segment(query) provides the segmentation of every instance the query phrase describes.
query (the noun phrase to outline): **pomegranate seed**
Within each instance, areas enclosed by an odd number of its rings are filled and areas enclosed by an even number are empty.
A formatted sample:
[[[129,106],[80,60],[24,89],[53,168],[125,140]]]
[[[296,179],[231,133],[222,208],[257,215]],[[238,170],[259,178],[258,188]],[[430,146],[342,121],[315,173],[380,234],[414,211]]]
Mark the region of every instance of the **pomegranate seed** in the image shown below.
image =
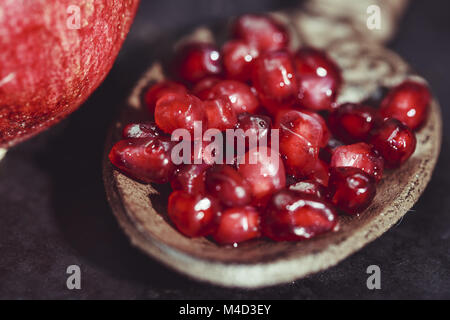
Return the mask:
[[[252,14],[247,14],[238,18],[233,25],[232,30],[234,37],[242,40],[249,44],[256,46],[261,51],[265,51],[282,49],[287,47],[289,43],[289,37],[286,28],[269,16]]]
[[[238,141],[242,141],[245,139],[247,139],[245,143],[246,149],[248,151],[250,144],[250,139],[246,137],[256,137],[253,142],[259,145],[268,145],[270,142],[270,135],[271,121],[270,117],[261,115],[257,115],[246,113],[242,113],[238,115],[238,121],[235,126],[235,130],[233,140],[230,139],[226,142],[230,145],[234,145],[234,138]],[[243,132],[237,130],[241,129]]]
[[[296,102],[298,90],[297,80],[295,74],[295,69],[291,55],[286,51],[272,51],[261,54],[254,62],[252,70],[252,82],[262,103],[268,111],[274,114],[281,109],[290,107]]]
[[[325,187],[321,184],[315,181],[311,180],[303,180],[305,181],[300,181],[295,183],[295,184],[290,185],[288,189],[294,191],[306,194],[314,195],[320,198],[322,198],[326,195],[326,191]]]
[[[131,123],[125,126],[122,132],[122,134],[123,138],[127,139],[128,138],[153,138],[158,137],[164,135],[164,133],[159,129],[155,123],[151,122],[145,122],[143,123]]]
[[[219,82],[223,80],[219,77],[215,77],[211,76],[212,77],[207,77],[201,80],[197,83],[195,85],[192,90],[193,94],[197,96],[199,98],[203,100],[207,100],[211,89]]]
[[[168,205],[168,213],[169,217],[179,231],[189,237],[199,237],[209,235],[213,233],[217,227],[218,219],[220,215],[220,207],[217,201],[210,196],[198,194],[190,194],[183,191],[175,191],[169,196]]]
[[[334,229],[337,224],[337,217],[334,208],[327,202],[313,195],[304,194],[290,190],[281,190],[272,197],[266,210],[262,217],[262,228],[263,234],[276,241],[295,241],[308,239]]]
[[[243,41],[239,40],[234,40],[226,42],[222,50],[223,56],[223,61],[226,77],[230,79],[246,82],[250,80],[252,64],[259,54],[258,50],[253,46]]]
[[[128,175],[140,181],[147,183],[155,182],[156,183],[167,183],[175,168],[171,160],[171,149],[173,144],[169,139],[160,137],[150,138],[128,139],[119,141],[114,145],[109,154],[109,158],[112,164]]]
[[[242,177],[239,174],[236,170],[229,166],[221,165],[217,165],[207,170],[206,175],[206,188],[210,194],[220,200],[225,205],[230,207],[233,206],[243,206],[249,204],[251,200],[251,188],[249,183]]]
[[[183,165],[176,169],[173,175],[170,180],[171,186],[173,190],[181,190],[186,192],[190,194],[203,194],[205,191],[205,183],[206,169],[210,166],[204,163],[202,164],[187,164]]]
[[[256,205],[262,205],[267,201],[269,196],[276,191],[284,187],[286,183],[286,177],[283,163],[277,154],[267,147],[260,147],[252,149],[246,153],[243,159],[238,159],[238,173],[250,183],[253,197],[256,201],[252,202]]]
[[[330,167],[355,167],[360,169],[370,175],[378,182],[381,180],[383,172],[384,160],[372,146],[362,142],[354,144],[338,147],[333,152]]]
[[[376,194],[376,184],[373,178],[360,169],[353,167],[339,167],[337,168],[331,168],[328,190],[328,196],[331,202],[339,209],[348,214],[354,214],[362,212],[369,206]]]
[[[144,95],[144,100],[150,114],[153,115],[155,111],[156,104],[159,99],[160,98],[166,95],[177,94],[184,94],[188,92],[185,86],[176,82],[172,81],[163,81],[155,84],[148,89]]]
[[[211,166],[217,163],[225,163],[225,152],[224,140],[223,135],[221,139],[222,144],[217,148],[215,148],[216,145],[213,137],[212,142],[204,140],[196,141],[195,140],[191,142],[191,151],[192,155],[191,160],[192,163],[199,163],[199,162],[207,164]],[[210,146],[211,142],[214,145]]]
[[[378,128],[374,130],[370,141],[378,151],[384,159],[386,167],[393,168],[398,167],[404,163],[414,153],[416,145],[416,138],[414,132],[408,127],[396,119],[392,118],[387,120]]]
[[[208,76],[212,76],[220,74],[222,71],[222,62],[220,53],[214,45],[206,43],[189,43],[179,48],[174,59],[175,73],[183,80],[191,83],[195,83]]]
[[[318,159],[319,146],[323,138],[323,129],[321,123],[314,117],[301,111],[293,110],[284,114],[280,119],[280,152],[285,161],[287,172],[297,177],[304,177],[311,173],[313,169],[312,167]]]
[[[221,244],[235,244],[249,240],[260,236],[260,217],[258,212],[254,207],[248,206],[243,207],[237,207],[228,209],[224,211],[220,218],[218,227],[213,236],[214,240]]]
[[[329,130],[326,122],[324,118],[319,114],[315,112],[311,111],[303,110],[304,113],[313,117],[319,122],[322,127],[322,138],[320,143],[319,144],[320,147],[326,147],[331,136],[331,134]]]
[[[343,142],[352,143],[362,141],[366,141],[369,136],[369,133],[377,122],[378,118],[374,108],[360,104],[349,103],[345,103],[329,115],[328,122],[333,135]]]
[[[315,161],[314,165],[312,165],[310,171],[311,171],[307,176],[308,179],[315,181],[319,183],[324,186],[328,186],[329,176],[329,165],[325,162],[319,159]]]
[[[236,113],[239,114],[245,112],[254,113],[259,106],[259,101],[250,88],[250,87],[245,84],[238,81],[230,80],[224,80],[216,84],[210,91],[208,97],[210,99],[214,99],[218,97],[225,96],[229,99]]]
[[[155,120],[159,128],[161,128],[165,133],[170,133],[179,128],[183,128],[189,130],[192,135],[197,121],[205,122],[206,116],[202,101],[193,95],[185,94],[176,94],[168,96],[164,96],[158,100],[155,111]],[[206,129],[205,124],[202,129]]]
[[[427,115],[429,106],[431,99],[431,94],[427,86],[421,83],[410,81],[406,81],[401,84],[391,89],[382,102],[380,112],[384,118],[396,118],[405,124],[413,130],[418,129],[419,127],[424,121]]]
[[[320,125],[322,129],[321,134],[322,137],[318,145],[321,147],[326,147],[331,136],[326,123],[322,116],[315,112],[307,110],[300,110],[284,109],[277,112],[275,116],[275,128],[280,128],[282,123],[287,123],[291,122],[296,119],[300,118],[304,118],[306,122],[310,120],[308,119],[314,118]]]
[[[314,110],[331,110],[333,107],[342,82],[341,72],[337,65],[323,52],[312,48],[306,48],[298,50],[294,57],[295,66],[299,85],[299,91],[298,98],[301,105],[306,108]]]
[[[204,101],[204,108],[205,108],[208,125],[208,128],[214,128],[222,131],[233,128],[237,122],[237,118],[236,113],[230,102],[228,98],[224,96],[211,100]]]

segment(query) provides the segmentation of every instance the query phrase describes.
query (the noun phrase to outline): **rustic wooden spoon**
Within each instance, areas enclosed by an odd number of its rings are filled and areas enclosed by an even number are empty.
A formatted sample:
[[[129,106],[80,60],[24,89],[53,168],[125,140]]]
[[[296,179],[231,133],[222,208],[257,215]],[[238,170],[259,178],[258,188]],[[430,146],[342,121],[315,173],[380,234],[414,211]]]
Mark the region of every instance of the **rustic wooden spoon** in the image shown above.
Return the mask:
[[[129,122],[148,118],[141,103],[143,90],[151,84],[164,78],[161,66],[156,62],[137,84],[124,108],[110,131],[106,142],[103,169],[104,181],[108,199],[119,223],[134,245],[169,267],[193,278],[224,286],[253,288],[288,282],[332,266],[381,235],[399,220],[415,203],[427,185],[438,157],[441,141],[441,116],[438,102],[433,99],[427,121],[417,133],[418,144],[414,155],[399,169],[387,172],[378,187],[377,195],[372,204],[364,213],[354,217],[341,216],[339,230],[304,242],[273,242],[266,240],[257,240],[241,244],[237,248],[217,245],[205,238],[193,239],[187,238],[176,231],[166,218],[166,206],[169,188],[142,184],[129,178],[113,168],[107,157],[110,148],[120,137],[121,128]],[[339,101],[360,101],[368,97],[381,86],[389,87],[399,83],[408,77],[414,77],[409,68],[397,55],[372,42],[365,42],[355,36],[339,42],[332,38],[324,43],[315,45],[325,48],[344,70],[345,85],[339,97]],[[202,29],[192,36],[197,39],[210,40],[212,36],[207,29]],[[290,16],[279,17],[292,24],[294,31],[296,20]],[[303,36],[298,43],[308,43]],[[301,32],[308,32],[305,26]]]

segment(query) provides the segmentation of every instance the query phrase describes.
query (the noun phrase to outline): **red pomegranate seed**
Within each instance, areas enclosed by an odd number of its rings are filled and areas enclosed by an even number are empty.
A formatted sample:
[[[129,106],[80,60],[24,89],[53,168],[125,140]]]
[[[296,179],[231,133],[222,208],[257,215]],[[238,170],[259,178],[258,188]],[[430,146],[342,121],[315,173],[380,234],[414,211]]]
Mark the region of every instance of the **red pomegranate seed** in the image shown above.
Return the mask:
[[[164,81],[157,83],[150,87],[146,92],[144,96],[144,100],[150,114],[153,115],[155,111],[156,103],[162,96],[173,94],[183,94],[187,93],[187,89],[184,85],[177,83],[173,81]]]
[[[242,113],[238,115],[238,121],[235,127],[236,130],[233,139],[240,141],[246,139],[246,137],[256,137],[255,142],[259,145],[270,144],[270,139],[271,121],[270,117],[262,115],[257,115],[246,113]],[[250,143],[250,138],[246,142],[246,150],[248,150]],[[227,141],[229,145],[234,144],[234,140],[229,140]],[[237,130],[241,128],[242,132]]]
[[[174,61],[175,73],[183,80],[191,83],[195,83],[208,76],[212,76],[220,74],[222,71],[222,61],[220,53],[214,45],[206,43],[188,43],[181,47],[180,47],[175,56]]]
[[[223,61],[226,77],[229,79],[237,80],[245,82],[249,81],[251,77],[251,72],[252,64],[259,54],[259,52],[257,48],[241,40],[232,40],[227,42],[226,42],[222,50],[223,57]]]
[[[205,122],[206,118],[204,107],[202,101],[193,95],[185,94],[173,94],[175,95],[164,96],[158,100],[155,111],[155,119],[157,126],[167,133],[171,133],[178,128],[183,128],[188,130],[193,133],[196,122],[203,122],[203,130],[206,130]]]
[[[405,124],[413,130],[418,129],[419,127],[424,121],[427,115],[429,106],[431,99],[431,93],[426,85],[418,82],[410,81],[406,81],[401,84],[391,89],[382,102],[380,112],[384,118],[396,118]]]
[[[374,127],[378,121],[378,117],[375,109],[366,105],[351,103],[345,103],[339,107],[329,115],[328,120],[329,126],[334,136],[345,143],[352,143],[367,140],[370,132]]]
[[[323,129],[321,124],[315,117],[298,110],[292,110],[284,114],[280,119],[280,143],[279,148],[286,165],[287,172],[292,175],[299,178],[304,177],[311,173],[318,158],[319,146],[322,142],[323,136]]]
[[[378,128],[374,130],[370,141],[378,151],[384,159],[386,167],[391,168],[398,167],[408,160],[415,150],[416,144],[416,138],[414,132],[408,127],[396,119],[392,118],[387,120]]]
[[[338,147],[333,152],[330,167],[355,167],[360,169],[373,177],[377,183],[380,181],[383,173],[384,161],[377,151],[370,145],[362,142],[354,144]]]
[[[325,162],[319,159],[315,161],[314,165],[312,165],[310,171],[311,171],[307,176],[308,179],[315,181],[319,183],[324,186],[328,186],[329,176],[329,165]]]
[[[186,192],[190,194],[203,194],[205,191],[205,183],[206,169],[209,168],[209,164],[202,163],[204,164],[187,164],[183,165],[176,169],[172,176],[170,180],[171,186],[173,190],[181,190]]]
[[[251,194],[252,191],[250,185],[235,169],[230,166],[222,165],[217,165],[207,170],[206,175],[206,188],[209,193],[221,201],[221,203],[227,206],[243,206],[248,204],[252,201]]]
[[[211,76],[203,79],[196,83],[192,90],[192,93],[202,100],[207,100],[211,89],[219,82],[223,80],[222,79],[218,77]]]
[[[304,113],[313,117],[319,122],[322,127],[322,137],[321,141],[319,145],[321,147],[326,147],[331,136],[331,134],[329,130],[326,122],[324,118],[319,114],[315,112],[311,111],[303,110]]]
[[[328,196],[331,202],[339,209],[348,214],[356,214],[362,212],[369,206],[376,194],[376,184],[373,178],[360,169],[353,167],[340,167],[336,168],[331,168],[331,172],[328,189]]]
[[[326,123],[322,116],[315,112],[307,110],[300,110],[285,109],[278,111],[275,115],[275,123],[274,128],[280,128],[282,123],[285,124],[302,117],[304,121],[313,122],[318,122],[322,129],[320,134],[322,138],[320,139],[319,146],[322,147],[326,147],[331,136]],[[312,118],[318,121],[312,121],[311,117]],[[313,126],[317,128],[316,124]]]
[[[175,191],[169,196],[168,205],[168,213],[169,217],[179,231],[189,237],[199,237],[209,235],[213,233],[217,227],[218,219],[220,215],[220,207],[217,200],[207,195],[195,194],[189,194],[183,191]]]
[[[238,159],[238,173],[249,182],[251,187],[255,205],[263,205],[271,194],[284,187],[286,183],[286,177],[283,163],[277,154],[267,147],[260,147],[258,148],[254,148],[247,152],[243,158],[244,159]]]
[[[297,101],[298,87],[297,80],[295,74],[295,69],[291,55],[286,51],[272,51],[261,54],[254,62],[252,70],[252,82],[257,92],[262,104],[266,107],[268,111],[274,114],[279,110],[292,106]]]
[[[131,123],[125,126],[122,132],[122,136],[124,139],[131,138],[153,138],[158,137],[164,135],[164,133],[159,129],[155,123],[151,122],[145,122],[141,123]]]
[[[224,80],[216,84],[209,92],[208,99],[214,99],[222,96],[226,96],[230,101],[236,113],[239,114],[245,112],[254,113],[259,106],[259,102],[257,98],[252,91],[249,86],[241,82],[232,80]]]
[[[167,183],[176,167],[171,160],[171,150],[173,143],[167,138],[155,137],[157,138],[145,138],[121,140],[114,145],[109,154],[109,158],[112,164],[128,175],[140,181],[147,183],[155,182],[156,183]]]
[[[235,22],[232,28],[232,32],[234,37],[242,40],[249,44],[256,46],[260,51],[279,50],[287,47],[289,43],[289,37],[286,28],[269,16],[252,14],[247,14],[238,18]]]
[[[212,100],[207,100],[203,103],[205,108],[208,125],[208,128],[214,128],[222,131],[233,128],[237,122],[237,118],[236,113],[231,103],[227,97],[223,96]]]
[[[260,217],[258,212],[254,207],[248,206],[243,207],[237,207],[228,209],[224,211],[220,218],[218,227],[213,236],[214,240],[221,244],[235,244],[259,237],[260,235]]]
[[[210,166],[216,164],[225,163],[225,142],[223,136],[222,137],[221,144],[218,145],[221,146],[216,149],[217,145],[214,140],[216,138],[212,138],[213,141],[202,140],[198,141],[191,141],[191,163],[197,164],[201,162],[209,165]]]
[[[263,234],[276,241],[295,241],[308,239],[332,230],[337,226],[337,217],[334,208],[327,202],[313,195],[305,194],[289,190],[281,190],[272,197],[266,210],[262,216],[262,228]]]
[[[298,50],[294,57],[295,66],[299,85],[299,91],[298,96],[300,104],[306,108],[314,110],[331,110],[333,107],[342,82],[341,72],[337,65],[323,52],[312,48],[306,48]]]
[[[314,195],[320,198],[323,198],[326,194],[326,188],[321,184],[316,181],[312,180],[303,180],[290,185],[288,189],[294,191],[306,194]]]

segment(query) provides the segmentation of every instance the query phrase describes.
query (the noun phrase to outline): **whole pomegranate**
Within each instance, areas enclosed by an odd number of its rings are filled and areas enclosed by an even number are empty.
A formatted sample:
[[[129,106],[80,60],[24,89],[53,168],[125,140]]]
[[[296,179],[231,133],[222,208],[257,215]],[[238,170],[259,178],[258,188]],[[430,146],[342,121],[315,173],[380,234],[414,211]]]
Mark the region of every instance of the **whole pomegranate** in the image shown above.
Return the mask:
[[[34,0],[32,1],[0,1],[0,147],[11,146],[51,126],[73,111],[84,102],[89,95],[97,88],[111,68],[133,20],[139,0],[86,0],[82,1],[62,0]]]

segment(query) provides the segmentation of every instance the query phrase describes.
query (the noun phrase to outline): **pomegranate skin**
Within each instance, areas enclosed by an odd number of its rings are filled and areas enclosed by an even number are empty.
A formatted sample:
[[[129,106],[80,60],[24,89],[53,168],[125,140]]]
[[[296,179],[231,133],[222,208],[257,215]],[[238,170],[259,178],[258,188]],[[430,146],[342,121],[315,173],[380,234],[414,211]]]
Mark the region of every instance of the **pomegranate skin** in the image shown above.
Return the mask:
[[[2,16],[0,23],[0,83],[0,147],[10,147],[40,132],[56,123],[79,107],[103,80],[109,71],[128,32],[140,1],[126,0],[111,1],[101,0],[94,3],[86,1],[81,3],[68,0],[35,0],[33,1],[0,1],[0,10]],[[80,15],[80,29],[72,29],[67,26],[75,26],[74,13],[68,13],[68,7],[78,5]]]
[[[313,195],[305,194],[290,190],[283,189],[274,195],[271,199],[266,210],[262,216],[261,222],[263,234],[275,241],[296,241],[308,239],[323,233],[333,230],[337,223],[337,216],[334,207],[326,201]]]

